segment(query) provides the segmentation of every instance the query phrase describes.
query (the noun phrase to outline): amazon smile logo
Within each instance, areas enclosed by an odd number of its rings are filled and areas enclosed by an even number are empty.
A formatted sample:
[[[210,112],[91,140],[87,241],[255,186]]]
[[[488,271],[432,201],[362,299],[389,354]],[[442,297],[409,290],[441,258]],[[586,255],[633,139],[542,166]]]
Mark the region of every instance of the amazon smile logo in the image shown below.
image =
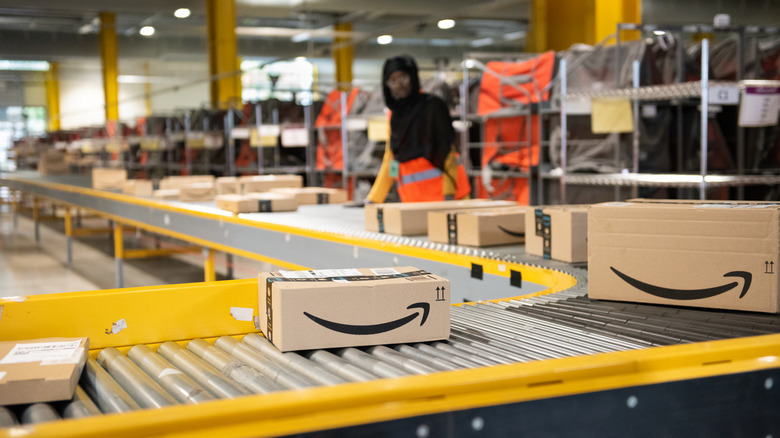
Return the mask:
[[[509,230],[499,225],[498,226],[499,230],[511,236],[516,237],[524,237],[526,233],[522,232],[518,232]]]
[[[342,333],[354,335],[373,335],[391,331],[403,326],[414,320],[421,312],[415,311],[414,313],[392,321],[377,324],[367,325],[354,325],[325,320],[321,318],[304,311],[304,315],[316,323],[330,330]],[[423,302],[410,304],[407,309],[419,308],[423,310],[420,324],[421,327],[426,321],[429,313],[430,307],[429,303]]]
[[[646,293],[657,297],[675,300],[693,300],[713,297],[727,292],[733,289],[739,285],[739,281],[733,281],[722,285],[709,288],[697,289],[676,289],[663,287],[647,283],[631,277],[619,271],[613,267],[609,267],[615,274],[627,283],[639,290]],[[742,298],[748,291],[750,287],[752,279],[752,273],[744,271],[732,271],[723,275],[723,277],[735,277],[743,279],[743,286],[739,298]]]

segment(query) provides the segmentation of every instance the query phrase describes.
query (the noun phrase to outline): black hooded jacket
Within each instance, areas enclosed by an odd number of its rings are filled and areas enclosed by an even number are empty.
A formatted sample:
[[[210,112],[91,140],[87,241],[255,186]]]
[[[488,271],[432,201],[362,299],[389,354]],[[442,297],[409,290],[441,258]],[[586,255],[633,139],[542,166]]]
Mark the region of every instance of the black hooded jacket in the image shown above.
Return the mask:
[[[382,84],[386,106],[392,111],[390,122],[391,131],[390,146],[395,159],[401,163],[420,157],[426,157],[435,167],[444,170],[445,161],[452,148],[454,137],[452,122],[446,103],[438,97],[420,92],[418,68],[413,58],[407,55],[402,55],[385,60]],[[411,90],[410,95],[403,99],[394,99],[386,83],[391,74],[396,71],[403,71],[409,74]]]

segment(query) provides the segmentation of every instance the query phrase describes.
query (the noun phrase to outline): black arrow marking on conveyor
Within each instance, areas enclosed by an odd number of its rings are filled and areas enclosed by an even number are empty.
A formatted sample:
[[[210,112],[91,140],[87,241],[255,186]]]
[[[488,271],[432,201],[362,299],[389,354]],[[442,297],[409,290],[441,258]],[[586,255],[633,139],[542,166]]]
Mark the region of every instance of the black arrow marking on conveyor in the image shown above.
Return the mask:
[[[498,224],[498,228],[505,233],[512,236],[517,237],[524,237],[524,232],[517,232],[508,230],[503,227],[499,225]]]
[[[412,321],[418,316],[420,312],[415,313],[393,321],[378,324],[368,325],[353,325],[340,323],[326,320],[310,314],[307,311],[302,313],[316,323],[328,329],[342,333],[356,335],[370,335],[382,333],[394,330]],[[423,302],[410,304],[406,309],[419,308],[423,311],[422,315],[421,326],[426,322],[429,312],[430,307],[429,303]]]
[[[739,285],[736,281],[723,285],[710,288],[698,289],[675,289],[662,287],[643,282],[627,275],[619,271],[613,267],[609,267],[612,271],[627,283],[644,292],[658,297],[677,300],[691,300],[709,298],[729,291]],[[724,277],[738,277],[743,279],[744,283],[739,298],[742,298],[747,292],[751,284],[752,278],[752,274],[745,271],[734,271],[724,274]]]

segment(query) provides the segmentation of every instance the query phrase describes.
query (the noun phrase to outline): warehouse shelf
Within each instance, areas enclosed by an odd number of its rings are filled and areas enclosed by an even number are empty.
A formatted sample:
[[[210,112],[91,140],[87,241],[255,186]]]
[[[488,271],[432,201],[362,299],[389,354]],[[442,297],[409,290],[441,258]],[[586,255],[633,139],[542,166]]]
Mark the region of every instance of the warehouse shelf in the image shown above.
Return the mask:
[[[565,178],[565,183],[573,185],[588,185],[657,187],[698,188],[704,183],[708,187],[724,187],[754,185],[771,185],[780,184],[780,175],[716,175],[712,174],[704,176],[692,174],[636,174],[632,173],[618,174],[582,174],[568,173]]]

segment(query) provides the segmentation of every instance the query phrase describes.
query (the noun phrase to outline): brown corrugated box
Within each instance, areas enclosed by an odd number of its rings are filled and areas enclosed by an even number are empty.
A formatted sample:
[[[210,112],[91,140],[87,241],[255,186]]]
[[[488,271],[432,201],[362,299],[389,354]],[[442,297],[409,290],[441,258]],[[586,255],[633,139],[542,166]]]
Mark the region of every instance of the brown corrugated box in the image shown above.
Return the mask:
[[[258,175],[254,176],[245,176],[240,178],[241,189],[244,194],[248,193],[265,192],[275,188],[298,188],[303,187],[303,178],[299,175]]]
[[[588,205],[557,205],[553,206],[545,206],[527,207],[525,218],[525,245],[526,253],[560,261],[571,262],[584,262],[588,259],[587,245]]]
[[[88,354],[89,338],[47,338],[28,340],[0,342],[0,405],[7,405],[54,401],[71,399]]]
[[[125,182],[127,179],[127,173],[125,169],[105,168],[93,168],[91,173],[92,179],[92,186],[94,189],[111,190],[122,190]]]
[[[645,200],[641,202],[616,202],[593,205],[589,211],[588,289],[590,298],[777,313],[780,309],[778,302],[778,267],[780,224],[780,204],[748,202],[655,201]]]
[[[294,196],[299,205],[326,204],[345,203],[347,200],[347,192],[341,189],[314,187],[307,187],[303,188],[277,188],[271,189],[271,192]]]
[[[124,194],[136,196],[152,196],[153,192],[153,185],[152,181],[148,180],[141,180],[131,179],[124,182],[122,190]]]
[[[258,211],[258,204],[256,200],[244,195],[233,194],[216,195],[216,204],[217,208],[229,211],[233,213],[249,213]]]
[[[518,205],[513,207],[488,208],[474,210],[432,211],[428,213],[428,239],[433,242],[444,243],[455,245],[488,246],[523,243],[524,237],[525,221],[524,217],[526,208]]]
[[[364,207],[365,229],[368,231],[398,235],[422,235],[427,234],[427,214],[431,211],[472,209],[479,208],[491,208],[509,206],[518,206],[515,201],[497,201],[482,199],[471,200],[401,203],[369,204]]]
[[[59,151],[51,150],[39,154],[37,169],[41,175],[61,175],[69,173],[69,162],[66,158],[65,154]]]
[[[184,186],[193,184],[194,183],[214,183],[215,177],[212,175],[186,175],[182,176],[168,176],[159,181],[159,189],[163,190],[172,189],[178,189]]]
[[[200,182],[196,183],[192,183],[184,185],[179,188],[180,194],[179,199],[183,202],[194,202],[213,201],[216,195],[216,191],[213,182]]]
[[[296,197],[282,193],[266,192],[262,192],[258,193],[251,193],[244,195],[253,200],[257,212],[273,212],[294,211],[298,209],[298,203]]]
[[[450,284],[448,280],[412,267],[366,269],[342,269],[311,271],[285,271],[259,274],[259,312],[261,329],[268,339],[282,351],[287,351],[446,340],[450,333]]]
[[[164,200],[179,200],[180,196],[180,189],[159,189],[154,191],[153,196],[155,199]]]
[[[236,194],[241,194],[241,185],[240,180],[236,177],[218,177],[215,182],[217,195]]]

